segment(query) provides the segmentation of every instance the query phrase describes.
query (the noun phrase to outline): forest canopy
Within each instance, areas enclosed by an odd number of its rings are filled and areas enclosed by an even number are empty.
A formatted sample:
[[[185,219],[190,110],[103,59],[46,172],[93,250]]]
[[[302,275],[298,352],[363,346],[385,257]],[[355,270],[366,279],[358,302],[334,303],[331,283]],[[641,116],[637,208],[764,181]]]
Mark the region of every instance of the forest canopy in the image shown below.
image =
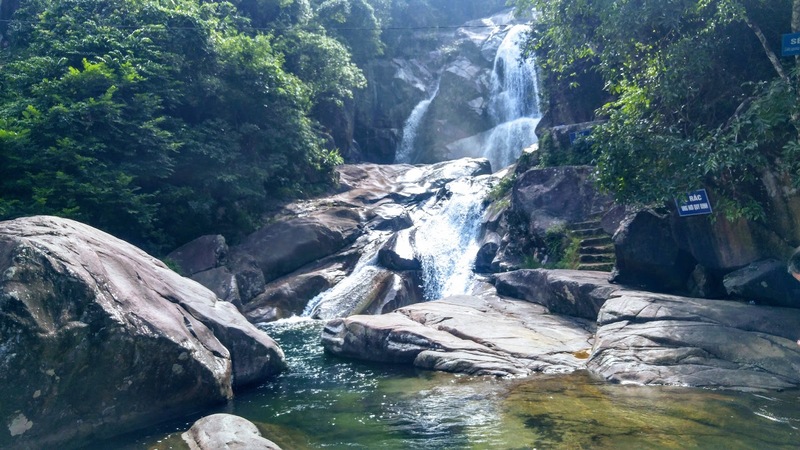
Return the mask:
[[[597,110],[597,116],[607,121],[592,131],[592,145],[599,183],[621,201],[636,204],[658,204],[704,186],[715,190],[719,205],[729,217],[763,218],[765,212],[755,193],[764,187],[758,180],[770,169],[800,185],[800,106],[798,95],[800,75],[795,57],[780,58],[781,34],[800,31],[800,0],[599,0],[516,0],[518,8],[537,10],[538,16],[528,40],[528,51],[535,56],[548,84],[575,88],[588,75],[601,77],[609,100]]]
[[[339,105],[366,83],[351,54],[366,56],[381,50],[377,42],[354,43],[335,39],[315,14],[316,9],[336,2],[345,21],[358,4],[358,20],[378,25],[370,7],[362,0],[317,1],[297,0],[242,0],[234,3],[187,0],[22,0],[10,21],[3,22],[0,67],[0,220],[34,214],[52,214],[84,221],[158,253],[205,233],[241,234],[251,230],[274,201],[311,194],[334,183],[334,166],[342,161],[336,150],[323,146],[324,134],[313,110],[320,103]]]

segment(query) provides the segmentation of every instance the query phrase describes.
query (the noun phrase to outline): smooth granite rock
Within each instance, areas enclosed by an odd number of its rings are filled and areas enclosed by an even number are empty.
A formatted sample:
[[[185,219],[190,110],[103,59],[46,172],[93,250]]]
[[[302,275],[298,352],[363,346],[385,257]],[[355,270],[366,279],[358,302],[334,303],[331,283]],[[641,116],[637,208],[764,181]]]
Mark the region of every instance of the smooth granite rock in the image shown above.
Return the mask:
[[[182,277],[142,251],[97,229],[66,219],[42,216],[0,222],[0,400],[0,417],[6,426],[0,427],[0,448],[55,448],[65,443],[115,434],[154,423],[201,408],[227,401],[235,388],[261,382],[285,368],[283,353],[271,338],[248,322],[231,303],[220,301],[212,292],[191,280]]]
[[[184,441],[191,450],[282,450],[278,445],[262,436],[255,424],[241,417],[229,414],[215,414],[198,419],[190,429],[181,435]]]
[[[541,306],[522,301],[505,299],[492,295],[478,296],[459,296],[407,306],[392,313],[379,316],[353,316],[329,321],[323,332],[323,345],[328,352],[338,355],[374,361],[410,364],[421,368],[479,375],[526,375],[536,372],[570,372],[583,367],[590,346],[593,324],[582,320],[551,315]]]

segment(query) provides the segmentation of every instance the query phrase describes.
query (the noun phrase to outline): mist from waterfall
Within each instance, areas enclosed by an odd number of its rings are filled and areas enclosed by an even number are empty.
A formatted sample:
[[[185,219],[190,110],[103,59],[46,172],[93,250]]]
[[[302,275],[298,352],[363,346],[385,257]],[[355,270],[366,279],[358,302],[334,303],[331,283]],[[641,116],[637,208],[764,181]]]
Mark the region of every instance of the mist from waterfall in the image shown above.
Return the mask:
[[[439,83],[438,81],[431,96],[417,104],[405,122],[403,128],[403,133],[401,143],[395,157],[395,163],[407,164],[413,162],[415,154],[415,144],[418,133],[418,129],[431,104],[438,94],[439,90]]]
[[[437,201],[441,202],[440,209],[433,209],[424,220],[420,220],[414,239],[416,254],[422,265],[424,286],[424,296],[428,301],[449,296],[469,293],[474,280],[473,264],[479,248],[478,240],[483,209],[482,202],[485,192],[485,186],[473,179],[459,179],[447,185],[451,198]]]
[[[537,142],[535,130],[540,118],[538,94],[538,79],[534,60],[527,58],[523,58],[520,45],[524,39],[524,35],[530,28],[526,25],[515,25],[509,31],[497,51],[491,80],[492,90],[489,108],[490,115],[496,125],[487,140],[484,154],[490,161],[495,170],[505,167],[516,161],[523,149]]]

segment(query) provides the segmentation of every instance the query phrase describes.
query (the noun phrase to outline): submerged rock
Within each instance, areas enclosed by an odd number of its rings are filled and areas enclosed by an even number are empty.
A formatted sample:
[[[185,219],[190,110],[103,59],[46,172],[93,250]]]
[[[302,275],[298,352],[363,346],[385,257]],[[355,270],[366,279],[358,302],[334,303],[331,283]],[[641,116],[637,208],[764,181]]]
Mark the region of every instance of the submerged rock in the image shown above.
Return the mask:
[[[337,355],[374,361],[411,364],[420,368],[481,375],[526,375],[536,372],[569,372],[583,367],[590,346],[592,324],[583,320],[551,315],[541,306],[521,301],[504,299],[494,295],[479,296],[458,296],[409,306],[381,316],[353,316],[329,321],[323,332],[323,345],[327,351]]]
[[[154,423],[173,416],[229,400],[234,388],[260,382],[285,368],[284,355],[272,339],[249,323],[231,303],[219,301],[213,293],[193,281],[182,277],[142,251],[94,228],[69,220],[50,217],[32,217],[0,223],[0,416],[5,422],[0,431],[0,448],[49,448],[91,436],[102,437]]]
[[[187,432],[183,433],[181,437],[191,450],[281,450],[278,445],[262,436],[255,424],[241,417],[229,414],[214,414],[197,420]]]

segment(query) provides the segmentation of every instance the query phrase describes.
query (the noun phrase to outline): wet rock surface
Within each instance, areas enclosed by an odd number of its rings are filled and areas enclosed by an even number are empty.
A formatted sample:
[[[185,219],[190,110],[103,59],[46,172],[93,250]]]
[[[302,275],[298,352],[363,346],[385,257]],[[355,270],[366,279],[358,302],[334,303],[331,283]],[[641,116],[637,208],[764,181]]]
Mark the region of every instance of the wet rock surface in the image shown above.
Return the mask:
[[[488,160],[478,158],[456,160],[427,166],[359,164],[339,166],[340,192],[319,199],[289,204],[268,224],[228,250],[225,258],[214,260],[218,267],[193,274],[192,278],[200,282],[223,298],[236,304],[252,323],[264,322],[301,314],[310,300],[352,273],[360,256],[374,243],[383,239],[390,240],[381,258],[383,272],[375,270],[374,290],[353,305],[353,313],[368,311],[383,311],[391,305],[398,307],[421,300],[418,276],[406,273],[420,270],[419,263],[410,247],[414,222],[409,214],[423,202],[443,193],[449,183],[462,178],[491,174]],[[217,255],[218,241],[208,237],[185,246],[176,255],[190,254],[207,256],[200,261],[208,260],[207,255]],[[197,262],[190,266],[211,265]]]
[[[65,442],[77,442],[90,435],[94,437],[114,434],[228,400],[236,388],[263,381],[285,367],[283,352],[267,335],[250,324],[232,304],[218,300],[214,294],[194,281],[182,277],[140,250],[101,231],[70,220],[42,216],[0,222],[0,416],[5,422],[0,431],[0,448],[45,448]]]

